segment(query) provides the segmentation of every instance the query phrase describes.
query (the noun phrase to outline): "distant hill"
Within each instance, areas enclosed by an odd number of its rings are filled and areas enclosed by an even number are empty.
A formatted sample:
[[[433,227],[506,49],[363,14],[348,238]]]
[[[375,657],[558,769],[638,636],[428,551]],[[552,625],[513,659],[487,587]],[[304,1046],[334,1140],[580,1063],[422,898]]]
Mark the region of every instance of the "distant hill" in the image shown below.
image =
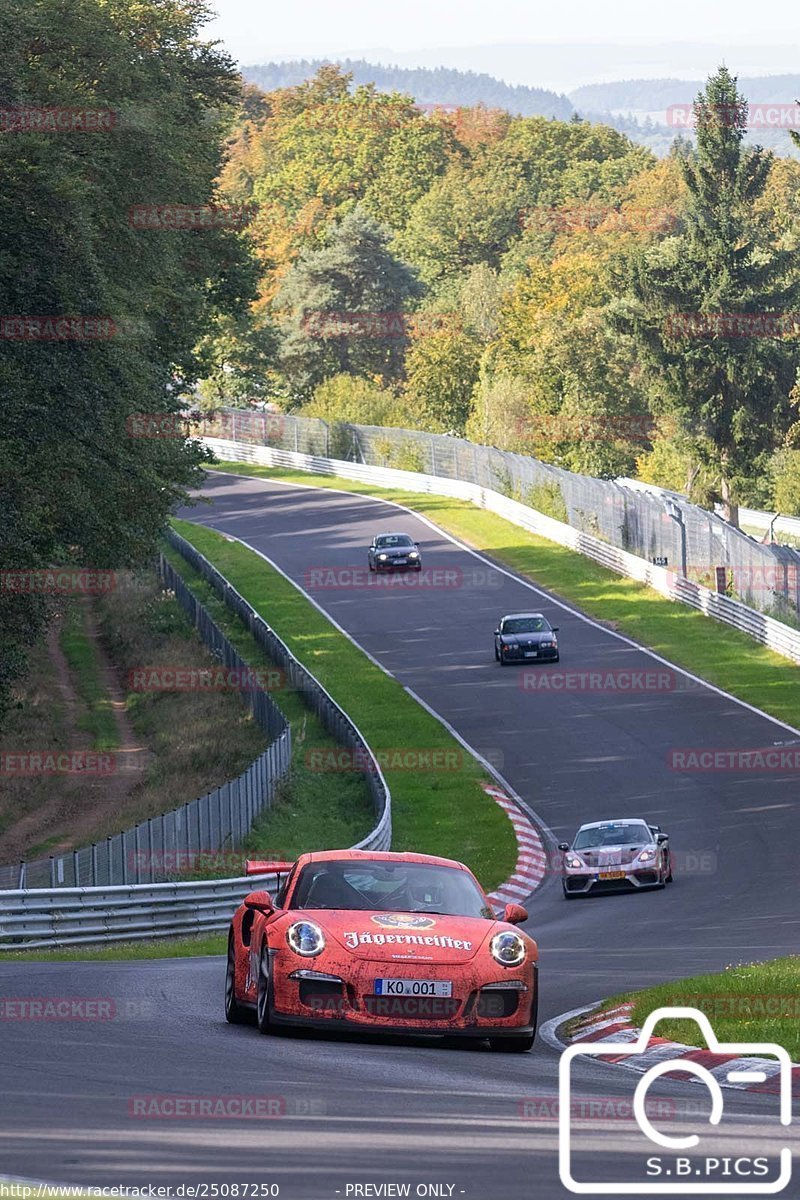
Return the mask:
[[[673,105],[684,106],[688,114],[692,101],[705,84],[702,80],[689,81],[672,78],[627,80],[581,86],[566,96],[543,88],[508,84],[487,74],[442,67],[397,67],[348,58],[283,61],[242,67],[243,78],[267,91],[294,86],[314,76],[323,64],[334,61],[353,76],[355,85],[374,83],[381,92],[397,91],[412,96],[421,107],[486,105],[524,116],[539,116],[567,120],[577,114],[594,123],[607,124],[626,134],[632,141],[647,146],[659,157],[667,154],[677,133],[692,137],[692,130],[669,123],[665,112]],[[752,105],[770,103],[790,104],[800,96],[800,74],[741,78],[738,85]],[[800,157],[785,128],[756,128],[747,137],[783,156]]]
[[[396,91],[413,96],[419,104],[469,106],[481,103],[491,108],[502,108],[516,115],[553,117],[568,121],[575,109],[566,97],[542,88],[507,84],[488,75],[447,68],[405,68],[375,64],[362,60],[345,59],[338,62],[342,69],[352,74],[356,85],[373,82],[380,92]],[[241,67],[245,80],[268,91],[297,85],[315,74],[319,67],[332,60],[315,59],[268,63]]]
[[[691,102],[705,84],[702,80],[689,81],[670,78],[658,79],[636,79],[582,86],[571,92],[569,98],[575,107],[582,110],[664,111],[670,105]],[[800,97],[800,74],[739,78],[739,88],[751,103],[790,103]]]

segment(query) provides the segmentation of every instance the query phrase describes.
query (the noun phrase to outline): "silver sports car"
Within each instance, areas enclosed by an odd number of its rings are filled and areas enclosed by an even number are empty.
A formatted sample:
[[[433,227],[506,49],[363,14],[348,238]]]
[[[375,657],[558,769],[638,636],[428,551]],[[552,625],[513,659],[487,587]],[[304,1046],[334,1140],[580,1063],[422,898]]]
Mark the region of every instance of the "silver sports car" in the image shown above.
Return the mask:
[[[657,825],[651,825],[642,819],[624,819],[583,824],[571,844],[563,842],[558,845],[562,855],[562,888],[566,899],[595,892],[624,891],[663,887],[673,880],[671,856],[668,835]]]

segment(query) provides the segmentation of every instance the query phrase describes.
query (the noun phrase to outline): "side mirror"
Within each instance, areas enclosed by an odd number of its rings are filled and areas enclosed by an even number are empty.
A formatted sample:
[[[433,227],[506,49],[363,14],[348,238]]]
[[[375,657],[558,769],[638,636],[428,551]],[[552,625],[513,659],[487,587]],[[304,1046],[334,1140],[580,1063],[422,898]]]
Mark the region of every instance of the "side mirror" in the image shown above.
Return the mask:
[[[248,909],[268,914],[274,911],[274,905],[271,897],[267,891],[255,891],[248,894],[244,900],[244,905]]]
[[[528,912],[523,906],[515,903],[510,903],[505,906],[503,920],[512,924],[520,924],[528,919]]]
[[[552,631],[553,633],[557,633],[558,632],[560,627],[552,627]]]
[[[651,831],[657,833],[661,832],[661,826],[657,824],[654,824],[650,826]]]
[[[500,632],[499,628],[496,628],[494,631],[494,636],[500,636]]]
[[[567,852],[570,848],[569,843],[565,842],[560,842],[562,843],[558,843],[558,849],[563,852]]]
[[[658,832],[656,836],[656,842],[660,845],[667,841],[668,841],[668,835],[662,832]]]

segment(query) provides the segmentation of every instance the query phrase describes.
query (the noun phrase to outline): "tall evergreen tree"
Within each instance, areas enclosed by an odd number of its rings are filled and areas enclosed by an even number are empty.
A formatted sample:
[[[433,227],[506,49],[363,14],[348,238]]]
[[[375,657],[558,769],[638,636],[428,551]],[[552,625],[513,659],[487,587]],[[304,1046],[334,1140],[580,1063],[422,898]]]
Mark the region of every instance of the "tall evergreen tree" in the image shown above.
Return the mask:
[[[287,312],[285,336],[280,355],[283,369],[298,398],[306,398],[320,381],[338,374],[377,376],[387,382],[402,374],[404,353],[408,342],[407,325],[403,314],[410,301],[421,294],[421,286],[411,268],[391,254],[388,248],[389,233],[358,207],[331,228],[325,247],[304,250],[288,273],[276,298],[275,308]]]
[[[797,359],[796,340],[784,337],[782,315],[791,310],[797,295],[797,275],[791,255],[776,247],[755,205],[765,189],[772,162],[771,154],[743,145],[749,109],[728,69],[722,66],[695,100],[696,150],[678,157],[689,194],[682,231],[642,251],[622,276],[627,295],[615,310],[615,320],[634,337],[655,412],[677,417],[678,428],[689,437],[699,461],[715,470],[728,519],[738,525],[738,505],[766,452],[772,450],[791,421],[790,395]]]

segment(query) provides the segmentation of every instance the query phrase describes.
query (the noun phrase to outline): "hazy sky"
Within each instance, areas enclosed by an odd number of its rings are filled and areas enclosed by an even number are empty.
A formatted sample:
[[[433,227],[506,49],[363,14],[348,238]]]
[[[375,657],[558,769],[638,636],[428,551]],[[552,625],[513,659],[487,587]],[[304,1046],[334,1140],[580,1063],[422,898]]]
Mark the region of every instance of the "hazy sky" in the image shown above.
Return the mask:
[[[572,0],[546,4],[531,0],[408,0],[396,4],[382,0],[312,0],[266,5],[256,0],[209,0],[220,16],[209,29],[243,65],[281,57],[364,55],[374,61],[471,66],[513,81],[554,86],[556,76],[565,88],[593,73],[597,80],[637,75],[695,75],[695,61],[725,57],[738,73],[800,72],[800,6],[796,0],[774,0],[769,4],[756,4],[751,0],[670,0],[656,4],[633,0]],[[560,56],[548,67],[548,56],[535,53],[534,46],[546,43],[599,43],[596,63],[569,68]],[[532,46],[528,64],[507,50]],[[645,53],[643,47],[663,46],[663,53]],[[697,55],[698,43],[707,43],[704,54]]]

